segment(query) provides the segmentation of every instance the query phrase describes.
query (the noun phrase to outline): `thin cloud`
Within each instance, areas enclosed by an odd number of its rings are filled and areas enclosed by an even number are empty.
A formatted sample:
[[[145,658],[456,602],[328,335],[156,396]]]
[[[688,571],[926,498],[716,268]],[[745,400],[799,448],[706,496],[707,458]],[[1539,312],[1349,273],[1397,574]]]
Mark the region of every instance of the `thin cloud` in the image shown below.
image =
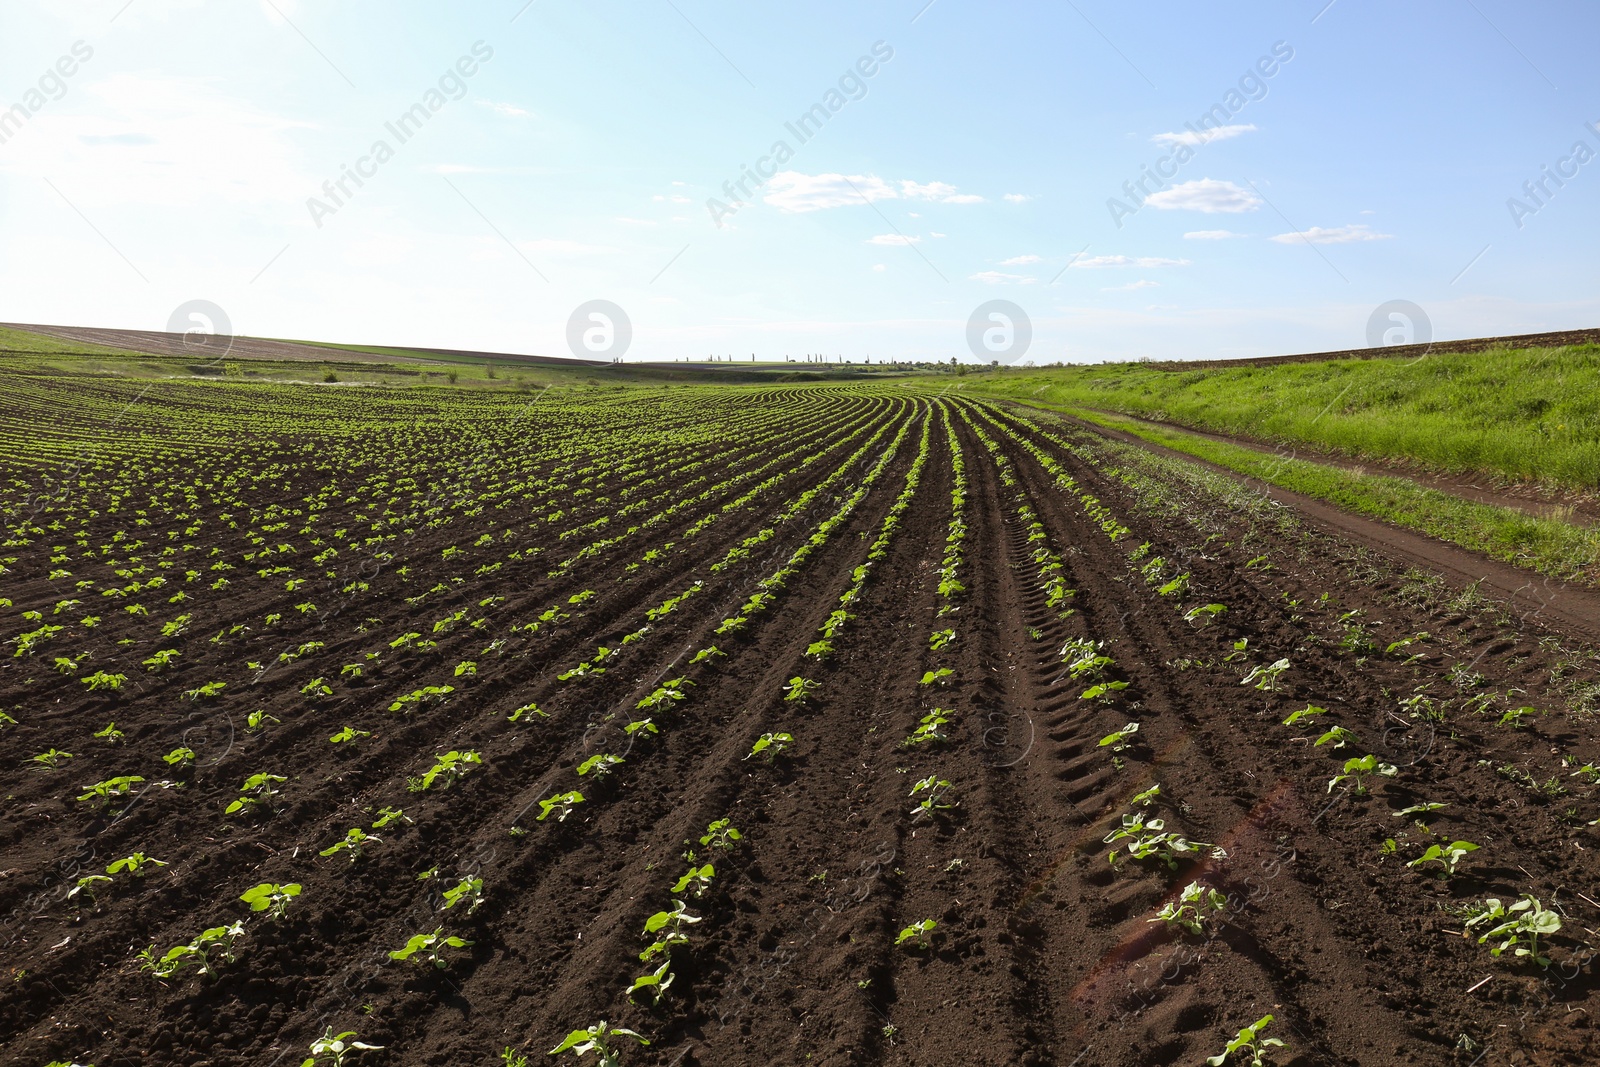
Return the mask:
[[[1035,264],[1042,262],[1042,257],[1032,254],[1026,254],[1017,256],[1001,261],[1001,266],[1019,266]]]
[[[898,199],[951,204],[970,204],[984,202],[984,198],[975,194],[959,193],[955,186],[942,182],[919,183],[911,180],[892,182],[870,175],[846,175],[834,173],[812,175],[786,170],[775,175],[769,183],[764,202],[785,212],[802,213],[877,201]]]
[[[1393,235],[1373,231],[1367,224],[1354,224],[1335,228],[1312,227],[1302,233],[1289,233],[1272,236],[1271,241],[1284,244],[1306,243],[1319,244],[1342,244],[1392,239]]]
[[[866,243],[879,246],[907,246],[919,243],[922,239],[918,236],[910,236],[899,234],[882,234],[867,239]]]
[[[1016,193],[1006,193],[1001,197],[1005,201],[1011,203],[1019,204],[1028,202],[1034,199],[1031,195]]]
[[[1030,277],[995,271],[985,271],[971,275],[970,279],[984,282],[993,285],[1012,283],[1017,284],[1033,284],[1036,279]]]
[[[1148,269],[1191,265],[1191,261],[1186,259],[1175,259],[1156,257],[1132,257],[1124,255],[1103,255],[1076,259],[1069,265],[1076,269],[1091,269],[1133,267]]]
[[[480,106],[485,107],[504,117],[516,118],[531,117],[532,113],[525,109],[509,103],[486,100],[477,100],[476,103]]]
[[[1145,204],[1163,210],[1187,210],[1205,213],[1239,213],[1256,210],[1261,206],[1263,200],[1253,192],[1230,182],[1205,178],[1182,183],[1156,193],[1146,199]]]
[[[1117,292],[1136,291],[1151,288],[1158,287],[1159,283],[1154,281],[1142,279],[1120,286],[1102,288],[1101,292]]]
[[[1186,232],[1183,236],[1185,240],[1223,240],[1245,236],[1225,229],[1206,230]]]
[[[1214,141],[1230,139],[1249,132],[1255,132],[1258,128],[1252,124],[1235,124],[1206,129],[1194,129],[1175,132],[1160,133],[1153,136],[1151,141],[1170,146],[1184,146],[1195,147]]]

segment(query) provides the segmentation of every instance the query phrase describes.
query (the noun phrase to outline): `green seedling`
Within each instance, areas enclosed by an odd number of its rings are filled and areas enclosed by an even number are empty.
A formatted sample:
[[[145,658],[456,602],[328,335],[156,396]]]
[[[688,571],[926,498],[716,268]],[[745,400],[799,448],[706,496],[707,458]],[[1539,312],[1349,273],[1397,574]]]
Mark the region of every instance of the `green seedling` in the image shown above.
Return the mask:
[[[1208,920],[1219,919],[1227,909],[1228,897],[1214,888],[1205,887],[1197,882],[1191,882],[1180,894],[1177,900],[1168,902],[1155,917],[1147,922],[1162,922],[1181,927],[1198,936],[1203,935],[1205,924]]]
[[[1161,794],[1161,786],[1157,784],[1137,794],[1132,798],[1131,803],[1142,807],[1149,805],[1159,798]]]
[[[580,1058],[594,1051],[599,1057],[597,1067],[620,1067],[622,1052],[616,1041],[622,1038],[630,1038],[647,1047],[651,1042],[634,1031],[620,1027],[610,1027],[604,1020],[593,1026],[571,1031],[564,1041],[547,1054],[554,1055],[569,1051]]]
[[[938,669],[926,671],[919,681],[919,685],[927,686],[932,685],[938,685],[942,686],[947,684],[946,680],[954,675],[954,670],[949,668],[938,668]]]
[[[348,830],[343,840],[319,852],[320,856],[329,857],[342,852],[349,852],[349,861],[353,863],[359,859],[365,847],[375,843],[381,843],[381,838],[369,834],[358,827]]]
[[[820,683],[799,676],[795,676],[789,680],[785,687],[784,701],[805,702],[814,698],[815,693],[820,689]]]
[[[533,715],[543,718],[549,718],[548,714],[539,708],[537,704],[532,701],[514,710],[508,717],[508,721],[516,723],[523,720],[525,716]]]
[[[309,1047],[312,1055],[303,1062],[301,1067],[322,1067],[323,1057],[327,1057],[326,1063],[331,1067],[345,1067],[345,1060],[354,1051],[376,1051],[385,1048],[357,1040],[357,1031],[349,1031],[336,1034],[330,1024],[323,1035],[311,1042]]]
[[[1537,714],[1536,709],[1526,706],[1507,710],[1498,721],[1499,726],[1508,726],[1513,729],[1525,729],[1529,724],[1526,720],[1528,716]]]
[[[113,879],[105,875],[94,874],[79,878],[74,886],[66,895],[66,899],[73,900],[81,894],[87,894],[92,902],[97,902],[97,890],[104,888],[112,883]]]
[[[1198,627],[1203,627],[1211,624],[1219,616],[1228,610],[1223,604],[1212,603],[1191,609],[1182,616],[1185,622]]]
[[[929,642],[930,651],[939,652],[955,640],[956,634],[953,628],[934,632],[930,637]]]
[[[577,767],[577,774],[582,777],[592,773],[597,779],[602,778],[612,772],[614,768],[625,762],[623,758],[609,753],[600,753],[589,758]]]
[[[727,851],[734,849],[742,838],[740,831],[732,826],[729,819],[723,818],[709,824],[706,834],[699,839],[700,845]]]
[[[72,753],[51,748],[44,752],[31,757],[31,761],[53,769],[59,767],[64,761],[75,757]]]
[[[277,783],[287,782],[287,777],[264,773],[260,773],[247,778],[241,787],[241,796],[230,804],[225,810],[225,815],[233,815],[270,801],[279,792],[273,787]]]
[[[1232,647],[1233,651],[1221,658],[1223,662],[1232,662],[1244,659],[1248,654],[1248,638],[1242,638],[1232,643]]]
[[[540,801],[541,813],[537,816],[536,821],[543,821],[554,812],[559,822],[564,822],[578,804],[583,803],[585,799],[581,793],[576,791],[571,791],[557,794],[546,800]]]
[[[1329,782],[1328,789],[1330,793],[1341,782],[1347,779],[1354,779],[1354,788],[1357,795],[1367,795],[1366,778],[1372,776],[1395,777],[1399,770],[1393,765],[1379,761],[1376,755],[1370,754],[1364,757],[1352,758],[1345,762],[1342,773],[1333,777]]]
[[[1539,951],[1538,938],[1558,932],[1562,926],[1560,918],[1553,910],[1545,909],[1537,899],[1529,894],[1523,894],[1520,900],[1508,906],[1496,898],[1488,898],[1465,923],[1469,929],[1480,926],[1491,927],[1478,938],[1480,944],[1495,940],[1500,942],[1491,947],[1491,954],[1497,958],[1508,948],[1514,949],[1514,956],[1529,958],[1541,967],[1549,967],[1551,960]]]
[[[191,701],[202,699],[212,699],[219,695],[226,687],[226,683],[218,681],[212,681],[190,690],[186,690],[183,695],[187,699]]]
[[[96,731],[93,735],[95,738],[105,740],[109,743],[118,743],[124,738],[124,732],[118,729],[114,721],[112,721],[100,731]]]
[[[79,680],[91,691],[99,691],[104,690],[119,691],[127,680],[126,676],[122,674],[111,674],[104,671],[99,671],[87,676]]]
[[[631,737],[643,733],[659,735],[660,730],[651,718],[632,721],[624,726],[624,731],[626,735]]]
[[[917,728],[901,744],[906,747],[929,743],[942,743],[948,740],[947,734],[940,728],[952,721],[946,713],[948,709],[934,708],[923,716]]]
[[[372,736],[370,731],[359,730],[347,725],[339,732],[329,737],[329,742],[337,744],[351,742],[363,738]]]
[[[1454,841],[1445,845],[1435,844],[1429,846],[1422,856],[1407,863],[1407,867],[1418,868],[1429,863],[1437,863],[1446,868],[1449,875],[1455,875],[1457,865],[1469,852],[1477,850],[1480,846],[1467,841]]]
[[[145,868],[158,868],[168,866],[166,862],[146,856],[143,852],[136,852],[126,857],[113,861],[106,869],[108,875],[116,875],[125,872],[136,877],[142,878],[147,873]]]
[[[291,901],[301,893],[302,887],[299,883],[276,884],[263,882],[241,895],[240,900],[250,906],[252,912],[265,912],[265,918],[274,921],[282,919]]]
[[[926,794],[916,806],[909,813],[913,820],[933,817],[937,812],[952,809],[955,805],[944,801],[943,797],[952,787],[952,783],[935,775],[931,775],[915,783],[909,795],[914,798],[922,793]]]
[[[527,1057],[511,1046],[506,1046],[501,1053],[503,1063],[503,1067],[529,1067],[530,1061]]]
[[[446,969],[451,961],[445,956],[446,949],[461,949],[471,947],[474,943],[453,935],[445,936],[441,927],[430,933],[413,935],[404,947],[388,954],[391,959],[404,962],[415,959],[419,964],[429,964],[439,969]]]
[[[1110,747],[1113,752],[1122,752],[1131,746],[1131,738],[1139,732],[1140,724],[1136,722],[1130,722],[1122,728],[1102,738],[1099,742],[1097,747]]]
[[[913,942],[918,949],[925,950],[931,949],[932,939],[932,933],[937,926],[935,919],[927,918],[913,923],[900,931],[895,940],[896,946],[902,946]]]
[[[262,709],[258,709],[248,714],[246,718],[246,728],[252,732],[258,732],[270,725],[280,724],[281,720]]]
[[[717,646],[713,645],[699,651],[689,660],[691,666],[711,659],[715,657],[725,657],[726,653],[722,652]]]
[[[1259,1035],[1273,1020],[1275,1016],[1268,1014],[1252,1025],[1242,1028],[1234,1038],[1228,1042],[1223,1052],[1206,1060],[1209,1067],[1221,1067],[1237,1054],[1247,1057],[1250,1067],[1263,1067],[1268,1049],[1281,1048],[1288,1050],[1283,1040]]]
[[[442,783],[439,788],[448,788],[471,771],[473,766],[482,764],[481,755],[475,751],[452,751],[436,758],[436,764],[420,777],[408,780],[408,787],[413,793],[429,790],[437,783]]]
[[[1393,813],[1393,817],[1402,818],[1412,817],[1419,819],[1444,808],[1446,804],[1442,802],[1425,802],[1409,806]]]
[[[754,744],[751,751],[745,758],[746,759],[762,754],[769,763],[774,761],[794,740],[791,734],[784,732],[769,733],[762,734]]]
[[[1266,691],[1276,691],[1281,675],[1289,669],[1291,665],[1288,659],[1280,659],[1269,665],[1253,667],[1241,681],[1240,685],[1250,685],[1259,690]]]
[[[1116,693],[1128,688],[1129,683],[1121,681],[1111,681],[1097,684],[1087,689],[1080,694],[1080,700],[1091,700],[1108,704]]]
[[[831,641],[825,639],[810,643],[804,654],[807,657],[815,658],[819,660],[827,660],[834,653],[834,647]]]
[[[1315,717],[1326,713],[1327,709],[1309,704],[1306,708],[1292,713],[1283,721],[1283,725],[1292,726],[1304,720],[1313,721]]]
[[[483,881],[481,877],[463,877],[455,886],[443,892],[443,906],[447,911],[462,903],[467,903],[466,915],[472,915],[486,900],[483,890]]]
[[[1357,740],[1354,734],[1341,726],[1333,726],[1313,743],[1317,748],[1325,744],[1332,744],[1333,748],[1338,749]]]
[[[128,795],[135,786],[146,781],[142,776],[117,776],[83,788],[87,790],[76,798],[81,802],[93,802],[102,807],[107,806],[112,800]]]
[[[406,823],[413,823],[412,819],[404,814],[403,810],[390,807],[384,807],[379,809],[379,816],[372,824],[372,829],[382,829],[397,821],[402,821]]]
[[[175,946],[157,958],[153,944],[139,954],[142,969],[149,971],[162,980],[173,977],[189,966],[199,966],[201,976],[214,976],[215,970],[210,956],[216,951],[224,962],[232,963],[235,958],[235,941],[245,933],[242,921],[231,925],[208,928],[188,943]]]
[[[692,896],[698,899],[703,897],[710,888],[715,875],[714,865],[708,863],[699,867],[691,866],[687,872],[679,879],[670,892],[676,896],[690,890]]]
[[[179,746],[161,758],[175,770],[181,770],[189,766],[194,762],[196,755],[192,749],[186,746]]]
[[[652,1006],[657,1006],[673,982],[674,976],[669,971],[672,962],[668,958],[654,971],[638,977],[626,991],[629,1000],[633,1001],[634,994],[642,990],[649,990],[652,996],[651,1001]]]

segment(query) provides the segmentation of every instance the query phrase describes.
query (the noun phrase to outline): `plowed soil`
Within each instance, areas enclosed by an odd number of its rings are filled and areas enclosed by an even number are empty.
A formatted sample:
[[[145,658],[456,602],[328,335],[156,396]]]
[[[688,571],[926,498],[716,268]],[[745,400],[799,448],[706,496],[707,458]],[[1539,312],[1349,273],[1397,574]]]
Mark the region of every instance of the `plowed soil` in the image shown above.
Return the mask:
[[[508,1046],[539,1062],[571,1029],[604,1019],[650,1038],[625,1048],[624,1064],[1197,1065],[1266,1014],[1272,1064],[1585,1064],[1600,1061],[1594,967],[1600,911],[1594,723],[1600,661],[1546,621],[1512,616],[1477,592],[1314,529],[1235,480],[1097,436],[1041,413],[835,390],[839,406],[910,430],[857,506],[739,632],[716,632],[862,482],[881,446],[731,567],[709,567],[769,523],[777,502],[819,483],[848,450],[797,474],[769,506],[683,537],[720,499],[680,514],[651,540],[679,545],[661,565],[622,571],[644,546],[599,552],[556,578],[541,563],[409,606],[404,598],[455,572],[440,561],[456,533],[419,533],[363,601],[295,632],[208,644],[217,627],[263,616],[270,602],[248,593],[182,638],[184,676],[195,684],[248,658],[270,666],[217,701],[187,700],[134,665],[126,693],[88,693],[43,653],[0,660],[0,702],[19,722],[0,731],[0,890],[6,983],[0,997],[0,1064],[299,1065],[328,1025],[379,1046],[351,1064],[495,1064]],[[689,848],[717,871],[705,896],[677,895],[697,917],[659,1005],[629,1001],[647,918],[669,907]],[[1544,967],[1466,935],[1460,905],[1529,893],[1562,917]],[[498,595],[484,628],[445,631],[434,650],[394,656],[324,700],[301,691],[405,630]],[[920,482],[825,661],[807,656],[906,482],[926,418],[930,445]],[[136,954],[238,919],[246,924],[234,960],[160,981],[140,969]],[[1168,863],[1108,857],[1107,836],[1137,810],[1201,845]],[[948,406],[967,472],[961,596],[940,594],[955,472],[940,418]],[[1157,911],[1195,881],[1228,895],[1226,912],[1195,935],[1156,920]],[[1088,700],[1061,657],[1070,641],[1103,642],[1118,689]],[[76,880],[137,849],[169,866],[69,901]],[[470,942],[438,969],[389,958],[409,937],[439,927]],[[483,764],[449,789],[407,790],[436,753],[472,749]],[[479,665],[445,701],[391,714],[390,703],[472,657]],[[357,860],[318,854],[387,805],[405,810]],[[236,898],[259,881],[304,886],[281,922],[252,915]],[[262,770],[288,778],[255,818],[223,817],[243,778]],[[57,592],[25,557],[3,595],[47,619]],[[86,785],[119,773],[145,776],[144,789],[99,811],[74,798]],[[1408,866],[1430,842],[1478,843],[1456,870]],[[917,818],[912,787],[930,775],[948,782],[948,810]],[[538,820],[539,800],[575,788],[587,797],[565,821]],[[465,877],[483,878],[483,904],[445,909],[440,892]],[[1372,753],[1394,773],[1332,782],[1347,759]],[[696,840],[721,817],[743,832],[735,849],[711,851]],[[943,743],[904,743],[932,708],[947,709]],[[557,678],[602,646],[620,650],[604,673]],[[664,681],[689,679],[676,707],[637,708]],[[1052,606],[1038,575],[1053,557],[1072,595]],[[597,591],[534,631],[510,630],[585,589]],[[109,664],[124,622],[109,613],[92,638]],[[794,740],[776,760],[750,755],[758,737],[782,730]],[[606,751],[626,760],[601,782],[575,768]],[[646,611],[699,579],[705,585],[673,612],[647,620]],[[906,926],[936,920],[928,947],[895,943]],[[172,772],[160,758],[181,743],[197,752],[193,766]],[[1241,684],[1249,672],[1287,660],[1273,685]],[[323,646],[275,670],[272,658],[311,639]],[[52,746],[77,755],[55,770],[31,760]],[[809,700],[784,699],[795,676],[818,683]],[[112,719],[125,735],[116,747],[91,736]],[[372,732],[358,743],[328,743],[344,725]],[[254,732],[244,722],[258,708],[281,721]],[[1314,742],[1336,724],[1350,733],[1342,747]],[[1420,820],[1395,813],[1426,801],[1443,806]],[[1024,441],[1076,481],[1067,490]],[[1311,705],[1326,711],[1291,727],[1282,720]],[[660,733],[622,729],[649,712]],[[1123,748],[1101,741],[1134,722]],[[620,644],[649,621],[649,641]],[[1224,605],[1209,625],[1192,610]]]

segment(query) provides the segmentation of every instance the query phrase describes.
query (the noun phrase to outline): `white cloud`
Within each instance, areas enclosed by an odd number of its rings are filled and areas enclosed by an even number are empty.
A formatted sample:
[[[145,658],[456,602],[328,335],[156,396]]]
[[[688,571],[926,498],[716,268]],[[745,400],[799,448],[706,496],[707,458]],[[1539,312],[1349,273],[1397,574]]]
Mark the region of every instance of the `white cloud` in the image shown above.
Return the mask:
[[[955,204],[983,203],[983,198],[974,194],[959,194],[954,186],[941,182],[920,183],[910,180],[902,180],[896,184],[870,175],[847,176],[835,173],[809,175],[787,170],[774,175],[763,201],[786,212],[801,213],[882,200],[900,199]]]
[[[994,271],[985,271],[971,275],[969,279],[981,281],[994,285],[1010,283],[1023,284],[1032,284],[1037,280],[1030,277]]]
[[[1117,292],[1134,291],[1157,287],[1159,283],[1153,281],[1141,279],[1137,281],[1120,286],[1103,288],[1101,292]]]
[[[504,102],[498,102],[482,99],[475,101],[479,106],[485,107],[502,116],[512,118],[530,117],[532,113],[527,110],[512,104]]]
[[[934,238],[942,238],[946,237],[946,234],[939,232],[931,232],[931,236]]]
[[[1244,236],[1224,229],[1206,230],[1188,232],[1183,235],[1184,239],[1193,240],[1222,240]]]
[[[1393,235],[1375,232],[1366,224],[1354,224],[1335,228],[1312,227],[1302,233],[1290,233],[1275,235],[1269,239],[1275,242],[1286,244],[1308,243],[1317,244],[1339,244],[1392,239]]]
[[[1146,269],[1175,266],[1187,266],[1191,264],[1191,260],[1154,257],[1132,257],[1124,255],[1105,255],[1076,259],[1069,265],[1074,268],[1087,269],[1126,267],[1135,267]]]
[[[1205,178],[1179,184],[1151,195],[1144,204],[1163,210],[1189,210],[1207,213],[1240,213],[1258,209],[1263,201],[1256,194],[1231,182]]]
[[[885,264],[879,263],[873,265],[872,270],[875,272],[885,272],[887,268]]]
[[[1042,262],[1042,257],[1032,254],[1026,254],[1017,256],[1001,261],[1001,266],[1017,266],[1028,265]]]
[[[1033,197],[1029,195],[1016,193],[1008,193],[1003,195],[1002,199],[1007,202],[1020,204],[1031,201]]]
[[[763,198],[766,203],[787,212],[800,213],[895,198],[899,195],[892,185],[874,176],[831,174],[809,175],[792,171],[784,171],[774,175],[769,184],[769,191]]]
[[[1248,132],[1255,132],[1258,128],[1252,124],[1239,124],[1206,129],[1161,133],[1151,138],[1154,142],[1171,146],[1184,145],[1194,147],[1214,141],[1230,139]]]
[[[909,236],[898,234],[882,234],[867,239],[866,243],[881,246],[907,246],[920,243],[921,238],[917,236]]]

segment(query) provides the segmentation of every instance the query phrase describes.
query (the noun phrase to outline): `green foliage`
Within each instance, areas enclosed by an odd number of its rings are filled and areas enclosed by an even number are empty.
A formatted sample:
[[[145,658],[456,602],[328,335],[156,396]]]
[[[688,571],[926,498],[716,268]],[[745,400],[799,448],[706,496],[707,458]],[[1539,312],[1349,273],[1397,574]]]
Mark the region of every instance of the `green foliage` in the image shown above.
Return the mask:
[[[1287,1047],[1281,1039],[1260,1036],[1261,1032],[1272,1022],[1275,1016],[1268,1014],[1253,1024],[1242,1028],[1234,1038],[1228,1042],[1221,1054],[1207,1058],[1206,1063],[1212,1067],[1221,1067],[1232,1057],[1238,1057],[1241,1062],[1244,1057],[1248,1057],[1250,1067],[1263,1067],[1267,1053],[1272,1049],[1281,1048],[1287,1051]]]
[[[1203,935],[1206,922],[1220,918],[1226,911],[1228,900],[1226,895],[1213,888],[1206,887],[1197,882],[1192,882],[1181,891],[1178,898],[1167,903],[1150,922],[1164,922],[1171,926],[1178,926],[1198,936]]]
[[[934,919],[926,918],[912,923],[900,931],[895,940],[896,946],[901,946],[911,943],[918,949],[925,950],[931,948],[933,932],[938,924]]]
[[[1429,846],[1421,857],[1408,862],[1407,867],[1419,868],[1428,863],[1438,863],[1445,868],[1450,875],[1455,875],[1457,864],[1469,853],[1481,847],[1471,842],[1458,840],[1443,845],[1436,843]]]
[[[323,1067],[324,1062],[330,1067],[345,1067],[345,1060],[354,1051],[381,1051],[384,1047],[357,1041],[357,1031],[351,1031],[335,1034],[333,1026],[329,1025],[322,1036],[312,1041],[309,1047],[312,1055],[302,1062],[301,1067]]]
[[[535,821],[543,821],[554,812],[559,822],[564,822],[573,811],[577,805],[583,803],[585,799],[581,793],[576,791],[570,791],[558,794],[540,802],[541,811]]]
[[[436,758],[435,765],[419,777],[408,779],[408,788],[414,792],[426,791],[438,783],[441,788],[448,788],[471,771],[473,767],[482,763],[481,755],[475,751],[453,750]]]
[[[1127,749],[1132,743],[1131,738],[1139,732],[1140,724],[1136,722],[1129,722],[1122,728],[1102,738],[1098,743],[1098,747],[1110,747],[1113,752],[1121,752]]]
[[[1328,784],[1328,793],[1332,791],[1339,783],[1348,779],[1354,779],[1354,792],[1359,796],[1367,794],[1366,779],[1371,776],[1394,777],[1399,772],[1395,766],[1379,761],[1376,755],[1370,754],[1363,757],[1349,759],[1344,764],[1342,773],[1333,777]]]
[[[471,915],[485,902],[484,885],[482,877],[471,876],[461,878],[457,884],[443,892],[443,906],[447,911],[463,903],[467,905],[466,914]]]
[[[648,1046],[650,1042],[634,1031],[620,1027],[611,1027],[604,1020],[593,1026],[571,1031],[564,1041],[550,1051],[549,1056],[569,1051],[580,1058],[592,1052],[598,1055],[597,1067],[618,1067],[621,1063],[622,1048],[618,1044],[619,1039],[630,1038],[643,1046]]]
[[[1515,957],[1528,959],[1542,967],[1549,967],[1551,960],[1540,951],[1539,938],[1556,934],[1563,926],[1556,911],[1547,909],[1531,894],[1523,894],[1519,900],[1507,906],[1497,898],[1489,898],[1480,905],[1471,908],[1472,913],[1465,923],[1468,929],[1489,927],[1478,939],[1480,944],[1496,941],[1489,951],[1497,958],[1511,948]]]
[[[302,886],[298,883],[280,884],[265,882],[259,884],[241,895],[240,900],[250,906],[252,912],[265,912],[265,918],[274,921],[283,918],[291,901],[301,893]]]
[[[319,852],[319,856],[328,857],[347,851],[349,860],[352,864],[359,859],[367,845],[381,842],[381,838],[370,834],[358,827],[348,829],[344,839]]]
[[[447,968],[450,961],[445,952],[450,949],[461,949],[471,947],[474,943],[453,935],[445,935],[441,927],[432,932],[412,936],[403,948],[389,952],[389,958],[399,961],[416,960],[419,964],[432,966],[439,969]]]
[[[726,851],[734,849],[742,838],[740,831],[732,826],[729,819],[723,818],[710,823],[705,834],[698,841],[702,846],[715,848]]]
[[[761,755],[769,762],[774,761],[794,740],[792,735],[786,732],[771,732],[763,734],[754,744],[751,751],[745,758]]]
[[[175,977],[188,967],[197,966],[202,976],[213,976],[215,972],[211,954],[216,953],[223,962],[233,963],[236,955],[236,941],[245,934],[243,924],[237,922],[230,925],[207,928],[189,942],[175,946],[157,958],[153,944],[137,956],[143,969],[162,979]]]

